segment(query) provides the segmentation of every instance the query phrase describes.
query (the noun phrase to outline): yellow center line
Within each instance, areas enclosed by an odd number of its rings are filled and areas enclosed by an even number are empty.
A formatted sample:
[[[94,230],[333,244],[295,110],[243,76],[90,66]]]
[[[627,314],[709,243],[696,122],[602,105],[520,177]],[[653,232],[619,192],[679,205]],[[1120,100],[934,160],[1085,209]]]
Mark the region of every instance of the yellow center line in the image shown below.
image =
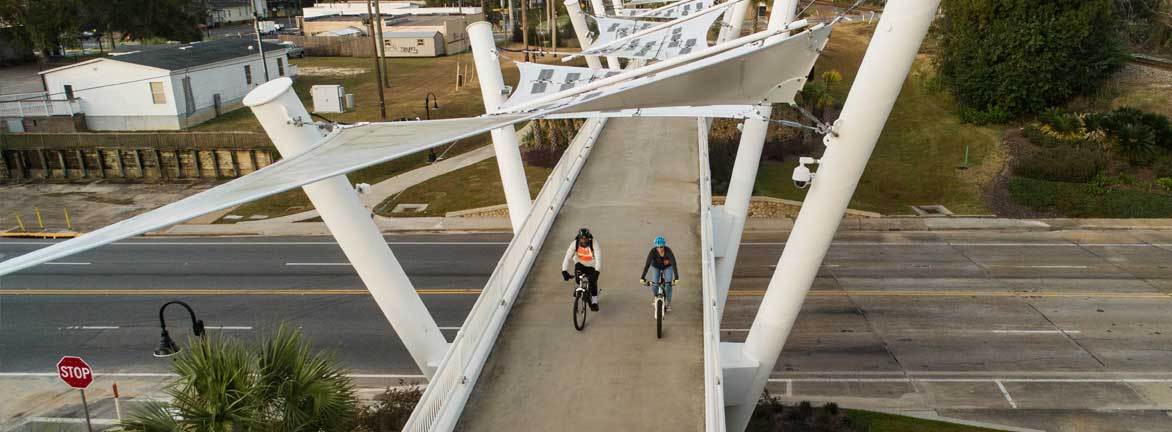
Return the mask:
[[[366,289],[310,289],[306,290],[288,289],[258,289],[254,290],[234,289],[144,289],[140,290],[128,289],[38,289],[18,290],[0,290],[0,295],[370,295]],[[479,295],[481,289],[420,289],[416,291],[421,295]]]
[[[1172,299],[1172,295],[1165,293],[1144,293],[1134,292],[1126,293],[1076,292],[1055,292],[1051,291],[1043,292],[1013,291],[936,291],[914,290],[817,290],[808,292],[810,297],[845,297],[849,296],[896,297],[1009,297],[1084,298],[1131,299]],[[765,290],[735,290],[730,292],[731,297],[759,297],[765,294]]]

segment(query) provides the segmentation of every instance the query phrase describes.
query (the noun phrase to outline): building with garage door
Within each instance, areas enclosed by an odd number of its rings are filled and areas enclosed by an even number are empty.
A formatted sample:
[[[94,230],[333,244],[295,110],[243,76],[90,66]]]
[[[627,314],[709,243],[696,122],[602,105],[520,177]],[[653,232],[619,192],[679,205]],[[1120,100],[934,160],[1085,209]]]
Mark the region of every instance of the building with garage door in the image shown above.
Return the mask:
[[[84,114],[86,128],[98,131],[151,130],[179,130],[198,124],[240,107],[242,98],[251,90],[269,80],[284,76],[296,76],[296,68],[288,63],[286,49],[275,43],[263,43],[265,61],[262,65],[256,40],[249,38],[227,38],[207,42],[128,47],[112,55],[40,72],[45,86],[46,98],[74,101],[78,111]]]

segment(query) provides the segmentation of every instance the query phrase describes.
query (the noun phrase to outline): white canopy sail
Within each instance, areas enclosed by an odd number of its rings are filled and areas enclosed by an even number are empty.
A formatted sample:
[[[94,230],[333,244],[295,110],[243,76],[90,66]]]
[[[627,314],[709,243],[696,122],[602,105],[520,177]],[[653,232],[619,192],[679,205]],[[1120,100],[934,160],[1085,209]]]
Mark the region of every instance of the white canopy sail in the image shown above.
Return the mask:
[[[646,72],[623,72],[631,77],[606,76],[610,71],[591,72],[591,81],[569,79],[570,68],[562,66],[542,66],[554,69],[550,85],[560,72],[560,82],[572,84],[569,89],[547,92],[530,92],[531,99],[507,101],[501,114],[461,119],[365,124],[337,129],[310,150],[204,192],[132,218],[83,235],[0,263],[0,276],[129,237],[172,225],[198,216],[363,168],[457,140],[530,119],[550,116],[569,117],[575,114],[583,116],[626,110],[635,114],[642,112],[679,112],[690,107],[735,111],[739,109],[718,106],[781,103],[792,101],[829,36],[831,26],[821,26],[794,36],[728,49],[713,49],[716,54],[701,57],[680,65],[666,63],[646,67]]]

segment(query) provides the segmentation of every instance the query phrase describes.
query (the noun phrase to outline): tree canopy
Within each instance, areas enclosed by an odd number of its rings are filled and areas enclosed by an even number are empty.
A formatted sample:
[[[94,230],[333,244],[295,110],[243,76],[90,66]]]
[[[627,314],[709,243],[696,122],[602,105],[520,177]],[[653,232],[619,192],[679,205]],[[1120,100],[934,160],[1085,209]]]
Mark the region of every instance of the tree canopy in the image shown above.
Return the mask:
[[[0,0],[0,22],[6,23],[22,31],[37,51],[47,55],[74,38],[82,31],[92,31],[96,34],[111,34],[116,32],[129,39],[159,38],[187,42],[200,39],[199,25],[206,15],[201,2],[186,0]]]
[[[942,81],[953,93],[966,110],[1001,120],[1013,115],[1038,112],[1048,107],[1063,103],[1075,96],[1092,92],[1126,62],[1126,50],[1121,35],[1121,24],[1112,7],[1112,0],[944,0],[936,34],[940,52],[935,58]]]

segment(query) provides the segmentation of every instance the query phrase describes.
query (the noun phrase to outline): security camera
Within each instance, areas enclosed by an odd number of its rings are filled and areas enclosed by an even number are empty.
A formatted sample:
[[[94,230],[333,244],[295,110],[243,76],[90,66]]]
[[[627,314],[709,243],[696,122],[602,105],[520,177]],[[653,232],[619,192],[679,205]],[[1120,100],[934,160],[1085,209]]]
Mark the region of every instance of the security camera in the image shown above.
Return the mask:
[[[819,161],[813,158],[807,157],[803,157],[799,159],[799,165],[794,170],[792,176],[795,186],[800,189],[803,189],[807,187],[813,182],[814,174],[806,165],[809,164],[817,164]]]

